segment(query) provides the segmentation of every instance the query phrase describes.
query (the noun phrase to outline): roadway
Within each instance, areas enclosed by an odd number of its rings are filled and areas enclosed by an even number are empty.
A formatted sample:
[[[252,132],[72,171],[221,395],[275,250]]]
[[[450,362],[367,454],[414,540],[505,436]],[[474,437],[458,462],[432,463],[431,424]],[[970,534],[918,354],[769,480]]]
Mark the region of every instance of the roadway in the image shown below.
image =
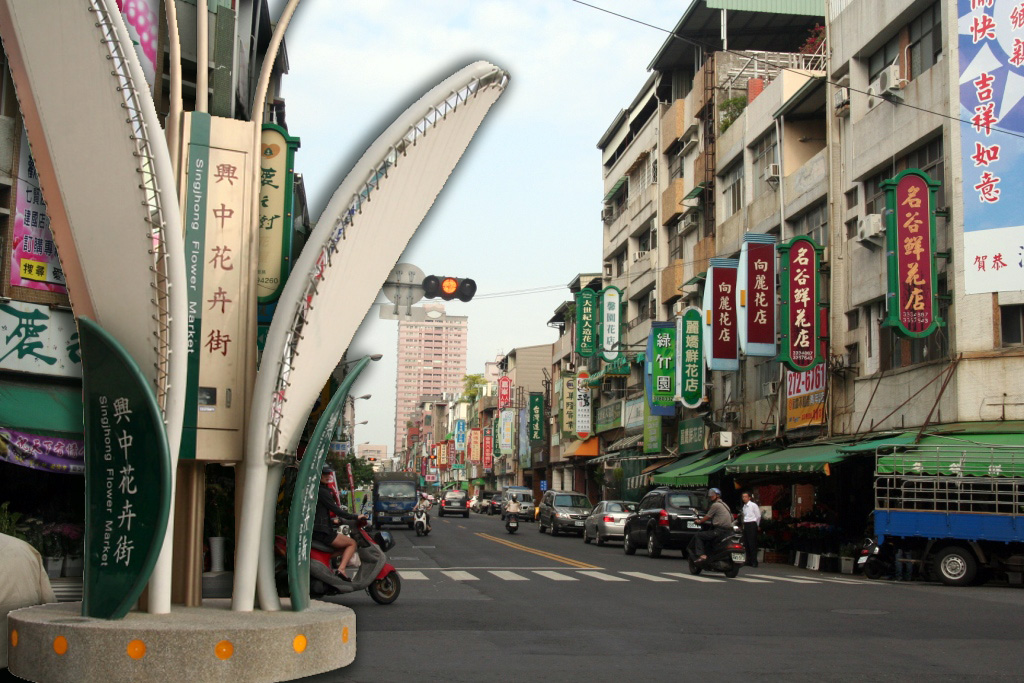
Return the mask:
[[[541,535],[533,523],[522,524],[518,533],[509,536],[499,518],[473,514],[469,517],[433,518],[433,532],[425,538],[398,526],[390,529],[397,542],[390,554],[403,579],[402,593],[395,604],[380,607],[364,593],[334,598],[357,613],[358,655],[350,667],[304,680],[358,682],[431,680],[452,681],[615,681],[637,679],[689,680],[709,676],[746,680],[884,680],[928,676],[931,680],[1017,680],[1020,674],[1020,635],[1024,620],[1024,591],[1004,586],[953,588],[925,582],[897,583],[809,571],[783,565],[746,566],[735,580],[712,574],[691,577],[679,551],[666,551],[660,559],[623,555],[621,544],[585,545],[578,537]]]

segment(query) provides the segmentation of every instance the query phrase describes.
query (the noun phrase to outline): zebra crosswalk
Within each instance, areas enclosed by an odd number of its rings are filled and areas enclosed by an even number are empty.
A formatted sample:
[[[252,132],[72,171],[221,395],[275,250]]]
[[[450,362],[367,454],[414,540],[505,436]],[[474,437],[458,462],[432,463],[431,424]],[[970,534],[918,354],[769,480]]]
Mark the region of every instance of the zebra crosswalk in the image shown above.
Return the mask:
[[[730,579],[716,573],[694,575],[684,572],[645,572],[633,571],[550,569],[510,569],[506,570],[488,569],[398,569],[403,581],[452,581],[460,583],[494,579],[502,581],[520,582],[535,580],[560,582],[595,581],[604,582],[713,583],[788,584],[818,585],[827,584],[852,586],[871,585],[882,585],[877,582],[845,577],[744,573],[737,577]]]

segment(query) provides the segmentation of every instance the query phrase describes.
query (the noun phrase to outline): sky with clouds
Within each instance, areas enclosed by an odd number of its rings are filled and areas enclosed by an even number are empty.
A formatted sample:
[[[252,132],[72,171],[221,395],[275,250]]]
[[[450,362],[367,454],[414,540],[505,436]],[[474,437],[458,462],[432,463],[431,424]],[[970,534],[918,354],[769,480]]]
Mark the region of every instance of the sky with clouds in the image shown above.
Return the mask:
[[[401,259],[429,273],[474,278],[479,286],[474,301],[447,303],[449,314],[469,316],[468,372],[482,372],[484,363],[515,347],[553,342],[558,333],[545,325],[560,302],[569,298],[568,283],[579,273],[601,270],[602,226],[600,215],[603,182],[597,142],[620,109],[627,107],[647,79],[647,66],[668,35],[569,0],[307,0],[299,6],[286,35],[289,70],[283,85],[289,131],[302,139],[295,167],[304,176],[313,220],[363,151],[402,111],[438,82],[468,64],[483,58],[511,73],[511,84],[492,110]],[[355,394],[372,393],[372,400],[359,402],[355,440],[393,446],[397,322],[379,319],[376,307],[369,312],[349,351],[349,357],[380,352],[385,358],[369,367],[354,389]],[[671,31],[690,0],[607,0],[593,4]],[[488,296],[522,289],[561,288],[533,294]],[[271,2],[275,18],[284,2]]]

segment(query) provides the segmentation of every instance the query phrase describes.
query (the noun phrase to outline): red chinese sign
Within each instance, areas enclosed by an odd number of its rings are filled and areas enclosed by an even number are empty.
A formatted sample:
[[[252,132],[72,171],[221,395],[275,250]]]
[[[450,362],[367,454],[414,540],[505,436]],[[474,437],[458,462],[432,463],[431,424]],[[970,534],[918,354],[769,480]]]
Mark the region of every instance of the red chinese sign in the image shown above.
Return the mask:
[[[511,397],[512,381],[510,377],[503,376],[498,379],[498,408],[499,410],[509,406],[511,403]]]
[[[737,276],[737,268],[716,267],[713,285],[713,297],[712,306],[707,310],[711,317],[712,340],[711,344],[712,356],[718,359],[738,359],[738,336],[736,303],[735,296]]]
[[[746,344],[759,344],[770,345],[774,351],[776,341],[775,318],[775,243],[747,243],[746,277],[747,307],[746,324]]]
[[[483,462],[483,467],[486,469],[493,469],[493,436],[491,427],[483,428],[483,454],[482,458]]]
[[[800,236],[779,247],[781,257],[783,294],[782,299],[782,347],[779,359],[792,370],[800,372],[812,368],[820,361],[818,300],[819,278],[819,247],[810,237]]]
[[[481,428],[473,428],[469,430],[468,439],[468,455],[470,463],[479,464],[481,461]]]

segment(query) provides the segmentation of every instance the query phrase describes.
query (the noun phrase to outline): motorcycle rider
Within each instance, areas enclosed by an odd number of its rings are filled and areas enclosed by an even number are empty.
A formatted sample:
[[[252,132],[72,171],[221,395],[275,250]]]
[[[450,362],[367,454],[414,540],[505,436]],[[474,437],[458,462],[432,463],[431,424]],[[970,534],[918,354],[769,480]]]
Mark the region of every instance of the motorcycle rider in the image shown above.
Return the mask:
[[[507,519],[512,515],[516,515],[517,521],[522,511],[521,505],[517,498],[513,495],[506,504],[505,514]]]
[[[331,513],[341,520],[352,522],[367,518],[363,515],[356,516],[339,507],[335,502],[334,495],[329,485],[334,472],[333,468],[326,463],[322,469],[314,520],[312,538],[335,549],[333,555],[342,555],[338,575],[345,580],[350,580],[345,573],[345,569],[357,549],[357,544],[354,539],[337,531],[331,517]]]
[[[432,529],[430,522],[430,516],[429,512],[432,507],[432,497],[425,492],[420,492],[420,499],[414,509],[424,511],[426,515],[426,529],[428,532]]]
[[[703,518],[697,520],[697,524],[711,523],[712,529],[701,531],[695,535],[693,543],[698,562],[704,562],[707,558],[705,547],[705,541],[711,541],[713,549],[720,539],[730,534],[733,528],[733,520],[731,512],[727,505],[721,498],[721,491],[717,488],[710,488],[708,494],[711,504],[707,513]]]

